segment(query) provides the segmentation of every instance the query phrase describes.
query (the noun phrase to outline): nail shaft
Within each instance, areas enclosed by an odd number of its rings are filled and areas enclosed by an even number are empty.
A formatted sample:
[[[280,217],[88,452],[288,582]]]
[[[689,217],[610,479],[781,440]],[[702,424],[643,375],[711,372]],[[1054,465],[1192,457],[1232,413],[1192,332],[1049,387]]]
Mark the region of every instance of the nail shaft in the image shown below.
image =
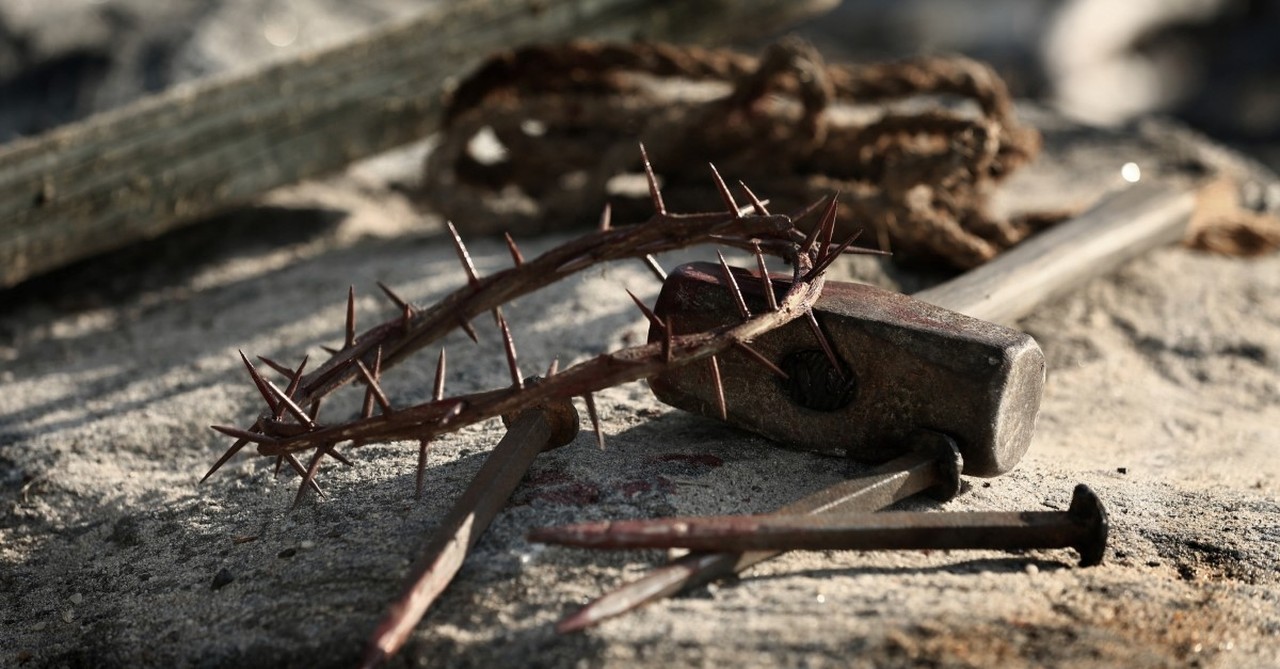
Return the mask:
[[[1075,548],[1081,555],[1081,566],[1089,566],[1101,560],[1101,545],[1105,545],[1106,517],[1100,502],[1086,486],[1077,486],[1071,512],[895,512],[828,515],[775,515],[695,517],[589,523],[537,530],[529,536],[534,541],[584,547],[619,549],[654,548],[684,548],[706,550],[724,547],[746,550],[935,550],[970,549],[1007,550],[1061,548]]]
[[[810,495],[779,509],[778,513],[791,515],[866,512],[875,511],[927,490],[940,491],[937,497],[948,498],[958,491],[961,466],[959,452],[953,441],[939,433],[921,432],[913,436],[920,450],[897,458],[856,477]],[[559,634],[580,630],[649,603],[739,572],[785,552],[774,550],[738,552],[693,552],[651,572],[641,578],[604,595],[561,621],[556,628]]]
[[[559,401],[553,405],[533,408],[520,413],[509,426],[507,433],[491,453],[477,475],[455,504],[412,569],[408,587],[393,604],[371,638],[361,667],[373,667],[392,655],[400,648],[430,606],[446,588],[461,566],[467,554],[503,507],[538,454],[544,451],[569,443],[577,433],[578,417],[570,401]]]

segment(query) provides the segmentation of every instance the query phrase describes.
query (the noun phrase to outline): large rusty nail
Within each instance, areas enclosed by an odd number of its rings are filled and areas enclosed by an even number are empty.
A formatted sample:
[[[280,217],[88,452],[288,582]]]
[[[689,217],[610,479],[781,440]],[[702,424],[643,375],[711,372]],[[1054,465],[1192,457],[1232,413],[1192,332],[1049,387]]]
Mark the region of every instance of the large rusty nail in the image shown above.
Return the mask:
[[[1084,484],[1076,486],[1068,512],[891,512],[887,513],[791,516],[734,516],[673,518],[644,521],[600,522],[534,530],[529,539],[547,543],[611,549],[666,548],[760,550],[927,550],[982,549],[1009,550],[1071,547],[1079,553],[1081,567],[1101,563],[1108,533],[1107,515],[1099,498]]]
[[[911,452],[855,477],[810,495],[779,509],[778,513],[787,515],[873,512],[923,491],[943,502],[953,497],[960,491],[960,475],[963,465],[958,448],[951,438],[937,432],[918,430],[909,437]],[[604,595],[559,622],[555,629],[561,634],[586,628],[651,602],[741,571],[778,555],[785,551],[766,550],[741,552],[695,552],[682,557]]]
[[[468,552],[505,505],[538,454],[570,443],[578,434],[579,420],[576,410],[568,400],[558,400],[527,409],[512,417],[503,416],[509,430],[490,454],[485,463],[444,520],[412,570],[409,585],[392,605],[371,638],[361,666],[373,668],[399,649],[430,606],[449,584],[461,566]],[[530,386],[538,381],[535,376],[525,383]]]

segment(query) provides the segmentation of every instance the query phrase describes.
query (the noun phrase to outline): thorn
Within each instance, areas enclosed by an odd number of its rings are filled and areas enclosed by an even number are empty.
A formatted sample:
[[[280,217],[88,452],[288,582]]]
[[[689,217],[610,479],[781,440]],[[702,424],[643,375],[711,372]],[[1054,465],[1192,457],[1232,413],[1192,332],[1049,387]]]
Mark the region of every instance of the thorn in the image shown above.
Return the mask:
[[[454,242],[455,250],[467,274],[469,284],[473,286],[478,283],[478,276],[470,255],[462,239],[451,221],[446,221],[446,225]]]
[[[819,222],[805,239],[801,252],[807,255],[812,255],[820,234],[825,234],[828,240],[821,248],[826,249],[829,244],[829,239],[834,229],[835,216],[838,203],[836,197],[832,196],[829,200],[828,206]],[[826,229],[831,225],[831,233]]]
[[[737,307],[741,317],[745,320],[751,318],[751,313],[746,304],[745,299],[740,289],[735,276],[726,261],[722,253],[717,250],[717,255],[727,281],[730,287]]]
[[[606,202],[602,210],[599,221],[599,229],[602,233],[611,229],[611,207],[610,203]]]
[[[277,410],[279,405],[267,388],[265,379],[263,379],[244,353],[238,350],[239,354],[255,385],[270,409],[274,414]]]
[[[507,360],[513,384],[516,388],[523,389],[524,387],[523,378],[518,366],[517,357],[514,342],[505,318],[499,317],[499,326],[502,332]]]
[[[402,309],[402,320],[401,325],[403,330],[407,333],[410,331],[412,324],[413,310],[410,305],[405,305]]]
[[[382,349],[380,345],[376,350],[375,355],[374,366],[372,370],[372,377],[374,380],[374,384],[367,384],[360,415],[363,420],[371,417],[373,413],[373,406],[375,399],[375,386],[380,378],[381,370]],[[358,359],[355,361],[363,367],[363,365]]]
[[[206,474],[205,474],[200,481],[201,484],[208,479],[243,448],[246,444],[251,443],[246,439],[237,439],[231,446],[214,464]]]
[[[558,357],[553,359],[546,372],[545,378],[549,378],[553,377],[558,373],[559,361]]]
[[[644,261],[650,270],[661,282],[665,282],[667,278],[667,274],[652,254],[646,254],[644,257]]]
[[[764,202],[759,199],[753,192],[743,181],[739,180],[738,183],[748,197],[757,214],[767,216],[769,213]]]
[[[763,253],[757,241],[752,239],[753,248],[761,278],[764,284],[764,290],[766,298],[770,311],[777,311],[778,307],[773,285],[772,280],[768,271]]]
[[[309,360],[309,356],[304,355],[299,367],[291,372],[292,378],[285,391],[286,395],[291,398],[295,395],[302,382],[303,376],[303,372]]]
[[[321,345],[320,348],[332,356],[338,355],[342,350],[338,349],[324,345]]]
[[[626,292],[651,324],[658,328],[665,329],[665,324],[654,312],[629,290],[626,290]]]
[[[368,391],[372,393],[382,410],[384,415],[393,413],[393,408],[375,376],[362,361],[356,359],[357,368],[366,383]]]
[[[273,474],[273,478],[278,478],[284,459],[283,455],[276,456],[274,471]]]
[[[522,266],[524,263],[524,259],[514,240],[511,236],[509,232],[504,232],[504,237],[511,255],[514,263],[517,268]]]
[[[308,412],[313,422],[318,420],[318,415],[320,410],[322,398],[313,399]]]
[[[419,453],[416,477],[415,498],[421,500],[424,487],[425,477],[425,471],[428,460],[429,447],[431,442],[431,439],[421,439],[419,443]]]
[[[861,235],[861,230],[854,233],[843,242],[833,251],[827,254],[818,262],[814,266],[800,281],[807,282],[818,276],[823,272],[850,247],[855,240]]]
[[[309,484],[313,483],[321,461],[326,452],[326,446],[317,447],[316,452],[307,468],[292,507],[296,509],[303,499]]]
[[[717,189],[729,212],[735,219],[743,217],[740,210],[729,189],[714,164],[708,163],[712,172]]]
[[[287,378],[292,379],[293,369],[264,356],[258,355],[260,356],[256,356],[260,361]]]
[[[478,334],[470,322],[463,317],[459,316],[458,321],[460,326],[463,330],[473,342],[478,344]]]
[[[284,457],[294,471],[300,476],[305,478],[307,470],[303,467],[300,461],[291,453],[285,453]],[[326,495],[314,480],[310,480],[310,487],[319,495],[323,496]]]
[[[834,352],[827,338],[820,328],[813,311],[810,309],[806,311],[807,322],[832,366],[843,377],[842,366],[836,357]]]
[[[236,439],[242,441],[258,444],[265,444],[278,442],[278,440],[263,433],[253,432],[230,426],[210,425],[211,429]]]
[[[718,407],[721,419],[727,422],[727,405],[717,356],[712,355],[710,359],[713,380],[716,390]]]
[[[819,258],[825,258],[829,251],[832,243],[835,231],[838,209],[839,192],[832,196],[832,197],[831,203],[824,215],[823,221],[824,225],[823,239],[819,251]]]
[[[819,208],[825,199],[825,198],[820,198],[800,209],[789,217],[793,222],[797,222],[807,217]]]
[[[307,414],[293,400],[270,381],[266,381],[269,389],[275,394],[277,399],[283,406],[298,422],[310,427],[314,427],[314,423]]]
[[[582,396],[585,403],[590,421],[591,421],[599,449],[604,450],[605,446],[603,433],[601,427],[598,413],[592,393],[587,393]]]
[[[641,142],[639,146],[651,196],[656,215],[664,216],[667,214],[665,207],[657,180],[645,148],[644,144]]]
[[[351,348],[355,343],[356,327],[356,316],[354,290],[354,286],[349,286],[346,320],[346,330],[343,349]]]
[[[389,287],[381,281],[376,282],[376,284],[384,293],[399,309],[408,311],[411,313],[413,309],[410,303],[402,298]]]
[[[438,359],[433,392],[433,401],[440,402],[444,396],[445,381],[447,364],[445,348],[441,348]]]
[[[749,358],[765,367],[782,379],[788,379],[789,375],[758,351],[745,342],[735,340],[734,345],[739,349],[748,355]]]
[[[328,453],[346,467],[353,467],[354,463],[339,452],[334,446],[329,446]]]

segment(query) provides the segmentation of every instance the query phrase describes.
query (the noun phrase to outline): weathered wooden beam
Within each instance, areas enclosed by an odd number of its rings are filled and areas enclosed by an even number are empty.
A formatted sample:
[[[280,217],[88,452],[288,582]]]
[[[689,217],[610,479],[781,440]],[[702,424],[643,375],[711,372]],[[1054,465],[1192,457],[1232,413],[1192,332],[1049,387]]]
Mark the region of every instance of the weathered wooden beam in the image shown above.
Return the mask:
[[[0,288],[10,286],[34,274],[163,232],[278,186],[340,169],[349,162],[417,139],[437,129],[444,91],[490,52],[523,44],[579,37],[715,42],[761,36],[832,7],[835,0],[723,0],[697,3],[655,0],[470,0],[443,3],[418,17],[377,30],[344,45],[306,54],[246,74],[195,82],[33,138],[0,147]]]

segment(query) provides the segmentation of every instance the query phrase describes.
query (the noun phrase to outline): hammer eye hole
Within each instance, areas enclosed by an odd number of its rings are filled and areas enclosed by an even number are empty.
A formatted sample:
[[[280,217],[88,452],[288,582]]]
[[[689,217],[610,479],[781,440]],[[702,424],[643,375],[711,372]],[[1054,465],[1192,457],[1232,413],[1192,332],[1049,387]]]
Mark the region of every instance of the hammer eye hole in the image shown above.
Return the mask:
[[[854,400],[857,388],[856,379],[852,372],[843,364],[837,369],[822,350],[809,349],[788,353],[779,365],[789,378],[782,382],[787,393],[796,404],[815,411],[830,412],[844,408]]]

